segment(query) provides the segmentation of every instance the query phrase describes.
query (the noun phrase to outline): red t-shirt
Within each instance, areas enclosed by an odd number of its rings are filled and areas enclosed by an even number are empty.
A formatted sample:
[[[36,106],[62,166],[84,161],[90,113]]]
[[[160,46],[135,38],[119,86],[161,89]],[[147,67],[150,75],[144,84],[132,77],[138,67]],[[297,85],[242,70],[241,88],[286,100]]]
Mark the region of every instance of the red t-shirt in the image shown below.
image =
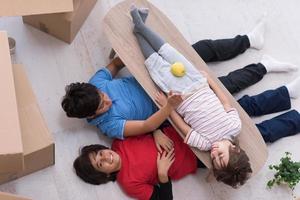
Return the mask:
[[[123,190],[130,196],[138,199],[149,200],[153,192],[153,186],[158,184],[157,161],[157,156],[158,152],[156,148],[152,134],[138,136],[127,138],[124,140],[115,140],[112,145],[112,149],[120,155],[121,159],[121,168],[117,176],[117,181]],[[169,177],[173,180],[179,179],[191,173],[195,173],[197,166],[196,157],[187,145],[184,142],[172,126],[163,128],[163,132],[174,142],[175,160],[168,172]]]

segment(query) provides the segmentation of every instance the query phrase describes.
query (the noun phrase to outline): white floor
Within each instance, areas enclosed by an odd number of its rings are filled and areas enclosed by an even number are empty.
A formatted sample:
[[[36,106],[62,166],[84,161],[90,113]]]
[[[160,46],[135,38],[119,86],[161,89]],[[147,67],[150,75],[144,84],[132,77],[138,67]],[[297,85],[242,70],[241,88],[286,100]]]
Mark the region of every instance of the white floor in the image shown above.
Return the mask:
[[[84,120],[68,119],[65,115],[60,106],[61,99],[64,94],[64,86],[74,81],[86,81],[98,69],[107,64],[110,45],[102,30],[101,21],[107,12],[119,0],[99,0],[86,22],[81,29],[74,42],[69,45],[24,24],[20,17],[0,17],[0,30],[6,30],[17,40],[17,50],[12,62],[24,64],[40,106],[48,125],[54,136],[56,145],[56,165],[46,169],[0,186],[0,190],[27,196],[35,200],[85,200],[108,199],[129,199],[119,188],[116,183],[111,183],[101,186],[96,186],[85,184],[75,176],[72,167],[72,163],[78,152],[79,146],[95,143],[109,144],[109,140],[102,136],[98,137],[96,129],[87,125]],[[279,0],[254,0],[250,1],[230,0],[223,1],[213,0],[152,0],[152,2],[168,16],[191,43],[201,39],[210,38],[214,39],[230,37],[248,32],[262,15],[267,12],[267,27],[265,45],[261,51],[249,50],[236,58],[226,62],[208,64],[217,75],[223,75],[232,70],[253,62],[258,62],[264,54],[268,54],[278,59],[295,63],[300,66],[300,15],[299,10],[300,4],[298,0],[283,1]],[[285,151],[292,152],[294,160],[300,160],[300,134],[295,136],[283,139],[269,146],[269,158],[264,168],[244,186],[237,190],[232,189],[220,183],[205,183],[206,170],[198,170],[197,175],[191,175],[179,181],[173,183],[174,199],[232,200],[261,199],[284,200],[293,199],[291,191],[284,187],[276,187],[271,190],[266,188],[266,184],[273,174],[267,166],[272,163],[277,163]],[[266,89],[278,87],[290,81],[299,76],[300,72],[288,73],[269,74],[259,83],[236,95],[237,98],[245,94],[255,94]],[[292,100],[292,108],[300,109],[300,100]],[[300,194],[300,185],[293,191],[298,198]],[[256,119],[257,122],[274,115]]]

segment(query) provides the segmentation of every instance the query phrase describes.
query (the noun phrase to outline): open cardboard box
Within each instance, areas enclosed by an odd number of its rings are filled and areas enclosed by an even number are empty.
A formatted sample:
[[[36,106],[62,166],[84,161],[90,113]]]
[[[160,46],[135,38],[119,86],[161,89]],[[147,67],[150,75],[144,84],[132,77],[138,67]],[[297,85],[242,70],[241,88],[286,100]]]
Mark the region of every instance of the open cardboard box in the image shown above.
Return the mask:
[[[13,65],[13,71],[16,93],[18,110],[21,128],[22,139],[24,150],[23,154],[24,156],[24,170],[16,173],[12,173],[0,174],[0,184],[17,178],[39,170],[54,164],[54,142],[52,136],[49,131],[43,118],[41,113],[36,99],[29,82],[23,69],[22,65]]]
[[[73,11],[73,4],[72,0],[1,0],[0,11],[0,16],[21,16],[38,14],[55,13],[64,12],[68,12]]]
[[[0,192],[0,200],[29,200],[31,199],[27,198],[11,194],[7,193]]]
[[[0,31],[0,82],[1,80],[0,87],[1,94],[0,109],[0,123],[1,121],[0,130],[0,174],[12,172],[17,172],[23,170],[23,149],[21,132],[17,106],[14,81],[11,60],[9,52],[9,49],[7,33],[3,31]]]
[[[86,19],[93,8],[97,1],[98,0],[74,0],[74,11],[65,13],[50,14],[32,15],[23,17],[23,22],[32,26],[40,30],[68,43],[71,43],[74,39],[80,28]]]
[[[1,123],[0,128],[0,184],[28,174],[54,164],[54,141],[46,125],[39,108],[38,104],[26,75],[21,65],[12,65],[9,53],[8,40],[6,32],[0,32],[0,72],[2,84],[0,84],[0,89],[3,95],[2,94],[0,105],[0,119]]]

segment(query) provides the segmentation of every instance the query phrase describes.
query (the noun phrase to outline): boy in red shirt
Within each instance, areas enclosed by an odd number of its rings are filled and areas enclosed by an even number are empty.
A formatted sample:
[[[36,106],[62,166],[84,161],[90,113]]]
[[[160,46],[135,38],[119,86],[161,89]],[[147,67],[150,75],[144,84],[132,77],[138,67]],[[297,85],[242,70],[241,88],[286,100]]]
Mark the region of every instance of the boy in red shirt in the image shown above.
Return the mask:
[[[99,184],[106,183],[110,181],[117,181],[126,194],[137,199],[172,199],[172,190],[171,179],[176,180],[195,172],[197,168],[197,158],[185,143],[172,126],[167,126],[161,129],[166,136],[172,140],[172,147],[169,152],[163,151],[161,155],[158,151],[152,134],[148,134],[135,137],[131,137],[124,140],[114,140],[111,150],[101,145],[92,145],[84,147],[81,151],[81,155],[75,160],[74,165],[77,175],[85,181],[94,184]],[[198,167],[205,167],[199,160]]]

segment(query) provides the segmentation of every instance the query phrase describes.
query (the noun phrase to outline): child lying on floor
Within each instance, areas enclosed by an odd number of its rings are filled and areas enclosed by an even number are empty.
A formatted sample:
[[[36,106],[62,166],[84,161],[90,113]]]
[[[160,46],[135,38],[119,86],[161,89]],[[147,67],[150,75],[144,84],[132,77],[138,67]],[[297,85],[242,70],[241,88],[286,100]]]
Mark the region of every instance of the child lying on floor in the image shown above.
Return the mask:
[[[215,167],[216,158],[220,169],[225,169],[229,164],[231,154],[237,154],[235,162],[239,163],[239,160],[244,160],[248,166],[241,169],[237,166],[236,170],[248,170],[248,175],[239,180],[240,184],[243,184],[252,171],[250,167],[249,159],[243,150],[239,146],[234,144],[235,137],[240,133],[241,127],[241,122],[237,110],[231,106],[229,101],[221,89],[207,74],[199,72],[187,59],[169,44],[145,25],[139,13],[137,8],[133,6],[131,10],[131,15],[133,19],[134,27],[133,31],[136,36],[142,52],[145,57],[145,64],[153,81],[166,93],[173,91],[183,94],[183,101],[177,109],[179,116],[176,112],[172,112],[171,117],[175,124],[185,136],[185,142],[190,145],[204,151],[212,151],[213,166]],[[181,77],[174,76],[171,72],[172,64],[181,62],[185,68],[185,75]],[[163,106],[166,100],[164,94],[160,93],[156,95],[156,100]]]

